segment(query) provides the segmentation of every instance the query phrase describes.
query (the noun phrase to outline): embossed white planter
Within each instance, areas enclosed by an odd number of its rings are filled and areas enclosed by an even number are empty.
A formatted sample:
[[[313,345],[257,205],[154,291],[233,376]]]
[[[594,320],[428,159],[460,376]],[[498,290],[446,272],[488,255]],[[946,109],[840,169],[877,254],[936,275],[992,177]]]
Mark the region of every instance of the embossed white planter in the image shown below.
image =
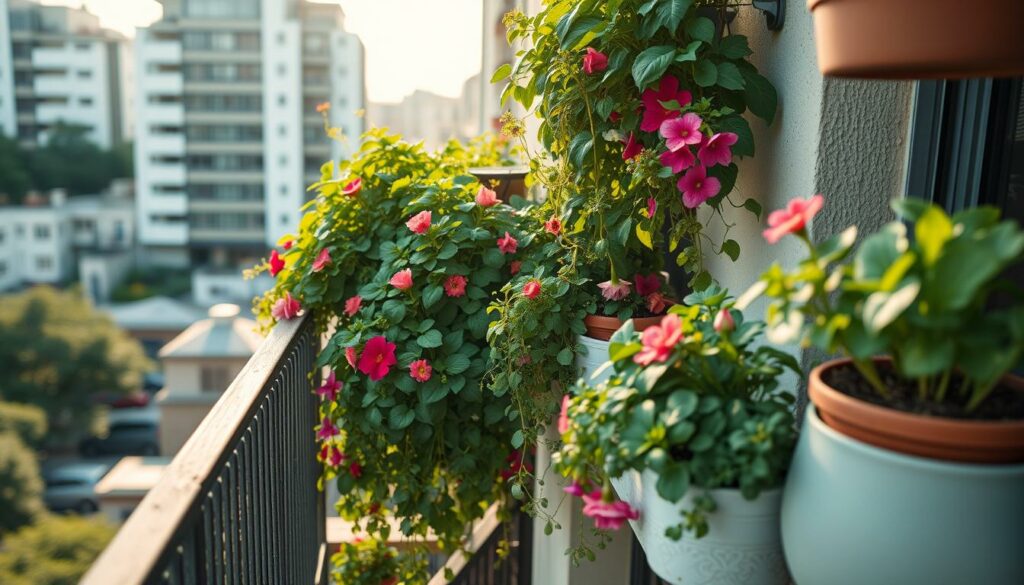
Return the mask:
[[[585,336],[579,336],[579,341],[582,346],[586,347],[587,351],[586,355],[577,355],[577,365],[580,371],[580,375],[589,385],[595,385],[608,379],[613,370],[610,366],[603,371],[600,376],[596,378],[592,378],[593,374],[603,366],[608,360],[608,350],[611,342],[599,340]]]
[[[658,474],[646,469],[643,473],[629,472],[611,481],[619,497],[640,512],[639,518],[630,524],[645,552],[649,564],[653,571],[668,582],[681,585],[788,585],[790,581],[781,547],[780,522],[781,489],[764,492],[755,501],[746,500],[736,489],[719,489],[710,491],[718,510],[708,515],[709,533],[699,540],[687,533],[678,542],[665,537],[665,529],[681,521],[680,509],[691,507],[690,500],[701,492],[692,489],[681,502],[674,504],[660,497],[655,488]]]

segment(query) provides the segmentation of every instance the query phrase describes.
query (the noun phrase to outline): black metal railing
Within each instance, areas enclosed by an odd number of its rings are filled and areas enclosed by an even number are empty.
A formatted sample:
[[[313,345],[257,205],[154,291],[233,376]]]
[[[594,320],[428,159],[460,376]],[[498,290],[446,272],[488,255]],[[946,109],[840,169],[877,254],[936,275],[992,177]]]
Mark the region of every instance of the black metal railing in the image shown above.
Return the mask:
[[[532,535],[532,518],[517,511],[512,520],[504,524],[497,519],[496,507],[492,507],[472,531],[468,548],[469,554],[457,553],[452,555],[445,564],[434,576],[427,585],[531,585]],[[507,554],[502,559],[498,548],[504,540],[508,543]],[[445,578],[446,570],[455,575],[450,581]]]
[[[309,379],[320,344],[310,317],[278,324],[166,469],[159,483],[151,490],[81,582],[85,585],[124,585],[153,583],[238,585],[252,583],[310,584],[327,582],[324,567],[326,554],[324,497],[317,489],[319,473],[313,429],[318,409]]]

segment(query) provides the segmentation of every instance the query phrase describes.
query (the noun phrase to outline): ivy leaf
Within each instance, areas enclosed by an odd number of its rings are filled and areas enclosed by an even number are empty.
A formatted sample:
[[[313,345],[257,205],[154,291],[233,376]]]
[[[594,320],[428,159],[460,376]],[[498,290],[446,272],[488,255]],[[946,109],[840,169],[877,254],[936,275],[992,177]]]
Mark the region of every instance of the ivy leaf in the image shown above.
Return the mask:
[[[744,88],[745,84],[745,80],[736,65],[728,62],[722,62],[717,65],[717,84],[725,89],[736,90],[740,90]]]
[[[726,254],[735,262],[738,258],[740,254],[740,246],[735,240],[729,239],[722,243],[722,252]]]
[[[427,348],[433,348],[440,347],[443,341],[441,333],[435,329],[431,329],[417,338],[417,343],[420,347]]]
[[[400,430],[409,426],[412,422],[415,416],[415,412],[409,409],[407,406],[401,404],[394,407],[390,410],[388,418],[390,428],[396,430]]]
[[[637,87],[642,90],[655,81],[661,78],[665,73],[675,56],[676,48],[672,45],[659,45],[650,47],[639,54],[633,64],[632,69],[632,74]]]
[[[707,43],[712,43],[715,33],[715,25],[711,20],[705,17],[698,17],[689,23],[686,28],[687,34],[691,37]]]
[[[752,213],[759,219],[760,219],[762,212],[762,207],[759,202],[752,198],[748,198],[743,202],[742,206],[746,209]]]
[[[718,48],[718,53],[724,57],[731,59],[742,59],[752,53],[746,36],[733,34],[723,38]]]

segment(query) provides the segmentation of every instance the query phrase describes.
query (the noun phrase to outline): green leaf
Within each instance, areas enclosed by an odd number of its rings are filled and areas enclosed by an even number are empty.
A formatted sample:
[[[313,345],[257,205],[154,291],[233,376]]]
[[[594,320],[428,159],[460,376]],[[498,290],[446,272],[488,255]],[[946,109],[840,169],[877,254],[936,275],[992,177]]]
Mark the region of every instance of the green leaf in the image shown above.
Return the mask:
[[[446,397],[450,393],[451,389],[446,385],[438,383],[434,383],[427,386],[420,391],[420,397],[423,404],[432,404],[438,402]]]
[[[726,89],[735,90],[739,90],[743,89],[745,85],[745,81],[739,69],[734,64],[727,62],[722,62],[717,65],[717,84]]]
[[[437,303],[442,297],[443,293],[443,289],[440,285],[434,284],[430,284],[424,288],[422,300],[424,308],[428,309]]]
[[[933,266],[938,259],[946,242],[953,238],[953,224],[948,215],[936,205],[931,205],[917,221],[915,225],[916,244],[922,249],[922,260],[926,266]]]
[[[674,34],[678,28],[680,23],[693,3],[693,0],[663,0],[659,6],[657,12],[661,26],[667,28],[670,33]]]
[[[735,262],[738,258],[740,254],[740,248],[739,244],[734,240],[730,239],[723,242],[722,247],[722,252],[728,255],[731,260]]]
[[[471,363],[470,359],[464,355],[456,353],[449,356],[446,362],[445,372],[449,374],[458,374],[466,371],[469,367]]]
[[[435,348],[442,345],[442,335],[438,330],[432,329],[417,338],[417,343],[420,347],[427,348]]]
[[[512,71],[512,67],[510,63],[505,63],[498,68],[494,73],[491,78],[490,83],[494,84],[495,83],[502,81],[506,79],[511,75]]]
[[[638,55],[632,66],[632,74],[637,87],[642,90],[655,81],[662,78],[675,56],[676,48],[672,45],[658,45],[646,49]]]
[[[709,87],[716,84],[718,77],[718,69],[715,64],[708,60],[703,60],[698,62],[695,68],[693,78],[696,84],[702,87]]]
[[[671,502],[676,502],[683,498],[689,488],[690,482],[690,475],[688,467],[684,464],[676,462],[669,462],[665,467],[659,476],[656,484],[656,488],[659,495]]]
[[[902,340],[899,347],[900,351],[900,364],[901,374],[911,377],[931,376],[942,372],[954,366],[955,348],[955,343],[952,338],[919,332]]]
[[[524,437],[522,429],[520,429],[515,431],[511,439],[512,446],[516,449],[520,449],[523,445],[524,441]]]
[[[859,280],[880,280],[887,270],[908,246],[905,227],[902,223],[894,222],[887,225],[877,232],[865,238],[856,253],[853,264],[855,278]]]
[[[912,280],[896,291],[891,293],[881,291],[870,294],[864,304],[863,312],[865,324],[870,332],[877,333],[889,325],[902,315],[905,310],[915,301],[920,291],[920,282]]]
[[[565,31],[564,35],[559,36],[561,50],[572,50],[576,48],[578,44],[587,34],[596,30],[603,26],[605,21],[599,17],[587,16],[578,19],[571,23]]]
[[[415,412],[409,409],[407,406],[400,404],[390,409],[389,415],[388,417],[389,427],[395,430],[400,430],[409,426],[412,422],[415,416]]]
[[[717,123],[717,130],[721,132],[732,132],[738,135],[738,140],[732,149],[733,156],[754,156],[754,140],[752,132],[748,122],[742,116],[736,115],[731,115],[721,118]]]
[[[569,347],[565,347],[557,354],[557,358],[558,363],[564,366],[568,366],[572,364],[574,359],[574,355],[572,351]]]
[[[685,419],[692,415],[697,409],[699,403],[699,399],[696,393],[690,390],[677,390],[670,395],[667,401],[667,408],[678,411],[679,416]]]
[[[679,63],[696,61],[697,57],[696,52],[703,43],[698,40],[690,42],[685,49],[681,50],[674,59],[675,62]]]
[[[747,37],[741,35],[735,34],[724,37],[721,41],[718,48],[718,53],[723,56],[729,59],[741,59],[753,53],[749,47]]]
[[[570,143],[568,151],[570,161],[577,169],[585,167],[584,160],[593,148],[593,141],[590,132],[582,132],[574,137]]]
[[[769,124],[773,122],[777,107],[777,93],[774,87],[768,79],[761,75],[752,67],[744,67],[740,69],[745,81],[744,88],[744,96],[747,106],[751,112]]]
[[[687,34],[691,37],[710,44],[713,41],[715,33],[715,25],[711,20],[705,17],[698,17],[690,22],[686,28]]]
[[[759,202],[752,198],[748,198],[743,202],[742,206],[746,209],[752,213],[759,219],[760,219],[762,212],[762,207]]]
[[[382,307],[382,312],[389,321],[394,324],[400,323],[403,320],[406,313],[406,308],[404,302],[397,300],[387,300]]]

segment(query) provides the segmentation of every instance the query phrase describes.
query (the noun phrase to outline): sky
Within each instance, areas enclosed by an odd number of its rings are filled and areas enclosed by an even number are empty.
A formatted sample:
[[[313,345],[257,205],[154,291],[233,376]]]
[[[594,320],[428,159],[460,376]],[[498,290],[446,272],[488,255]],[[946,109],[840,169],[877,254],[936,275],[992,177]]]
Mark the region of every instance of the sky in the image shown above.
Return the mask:
[[[327,3],[339,3],[346,14],[346,29],[360,36],[365,46],[367,94],[371,102],[397,102],[418,88],[451,97],[460,95],[464,81],[479,72],[481,60],[481,36],[482,0],[332,0],[318,0]],[[160,17],[162,8],[155,0],[42,0],[43,3],[86,7],[100,18],[101,24],[133,37],[135,27],[147,25]]]

